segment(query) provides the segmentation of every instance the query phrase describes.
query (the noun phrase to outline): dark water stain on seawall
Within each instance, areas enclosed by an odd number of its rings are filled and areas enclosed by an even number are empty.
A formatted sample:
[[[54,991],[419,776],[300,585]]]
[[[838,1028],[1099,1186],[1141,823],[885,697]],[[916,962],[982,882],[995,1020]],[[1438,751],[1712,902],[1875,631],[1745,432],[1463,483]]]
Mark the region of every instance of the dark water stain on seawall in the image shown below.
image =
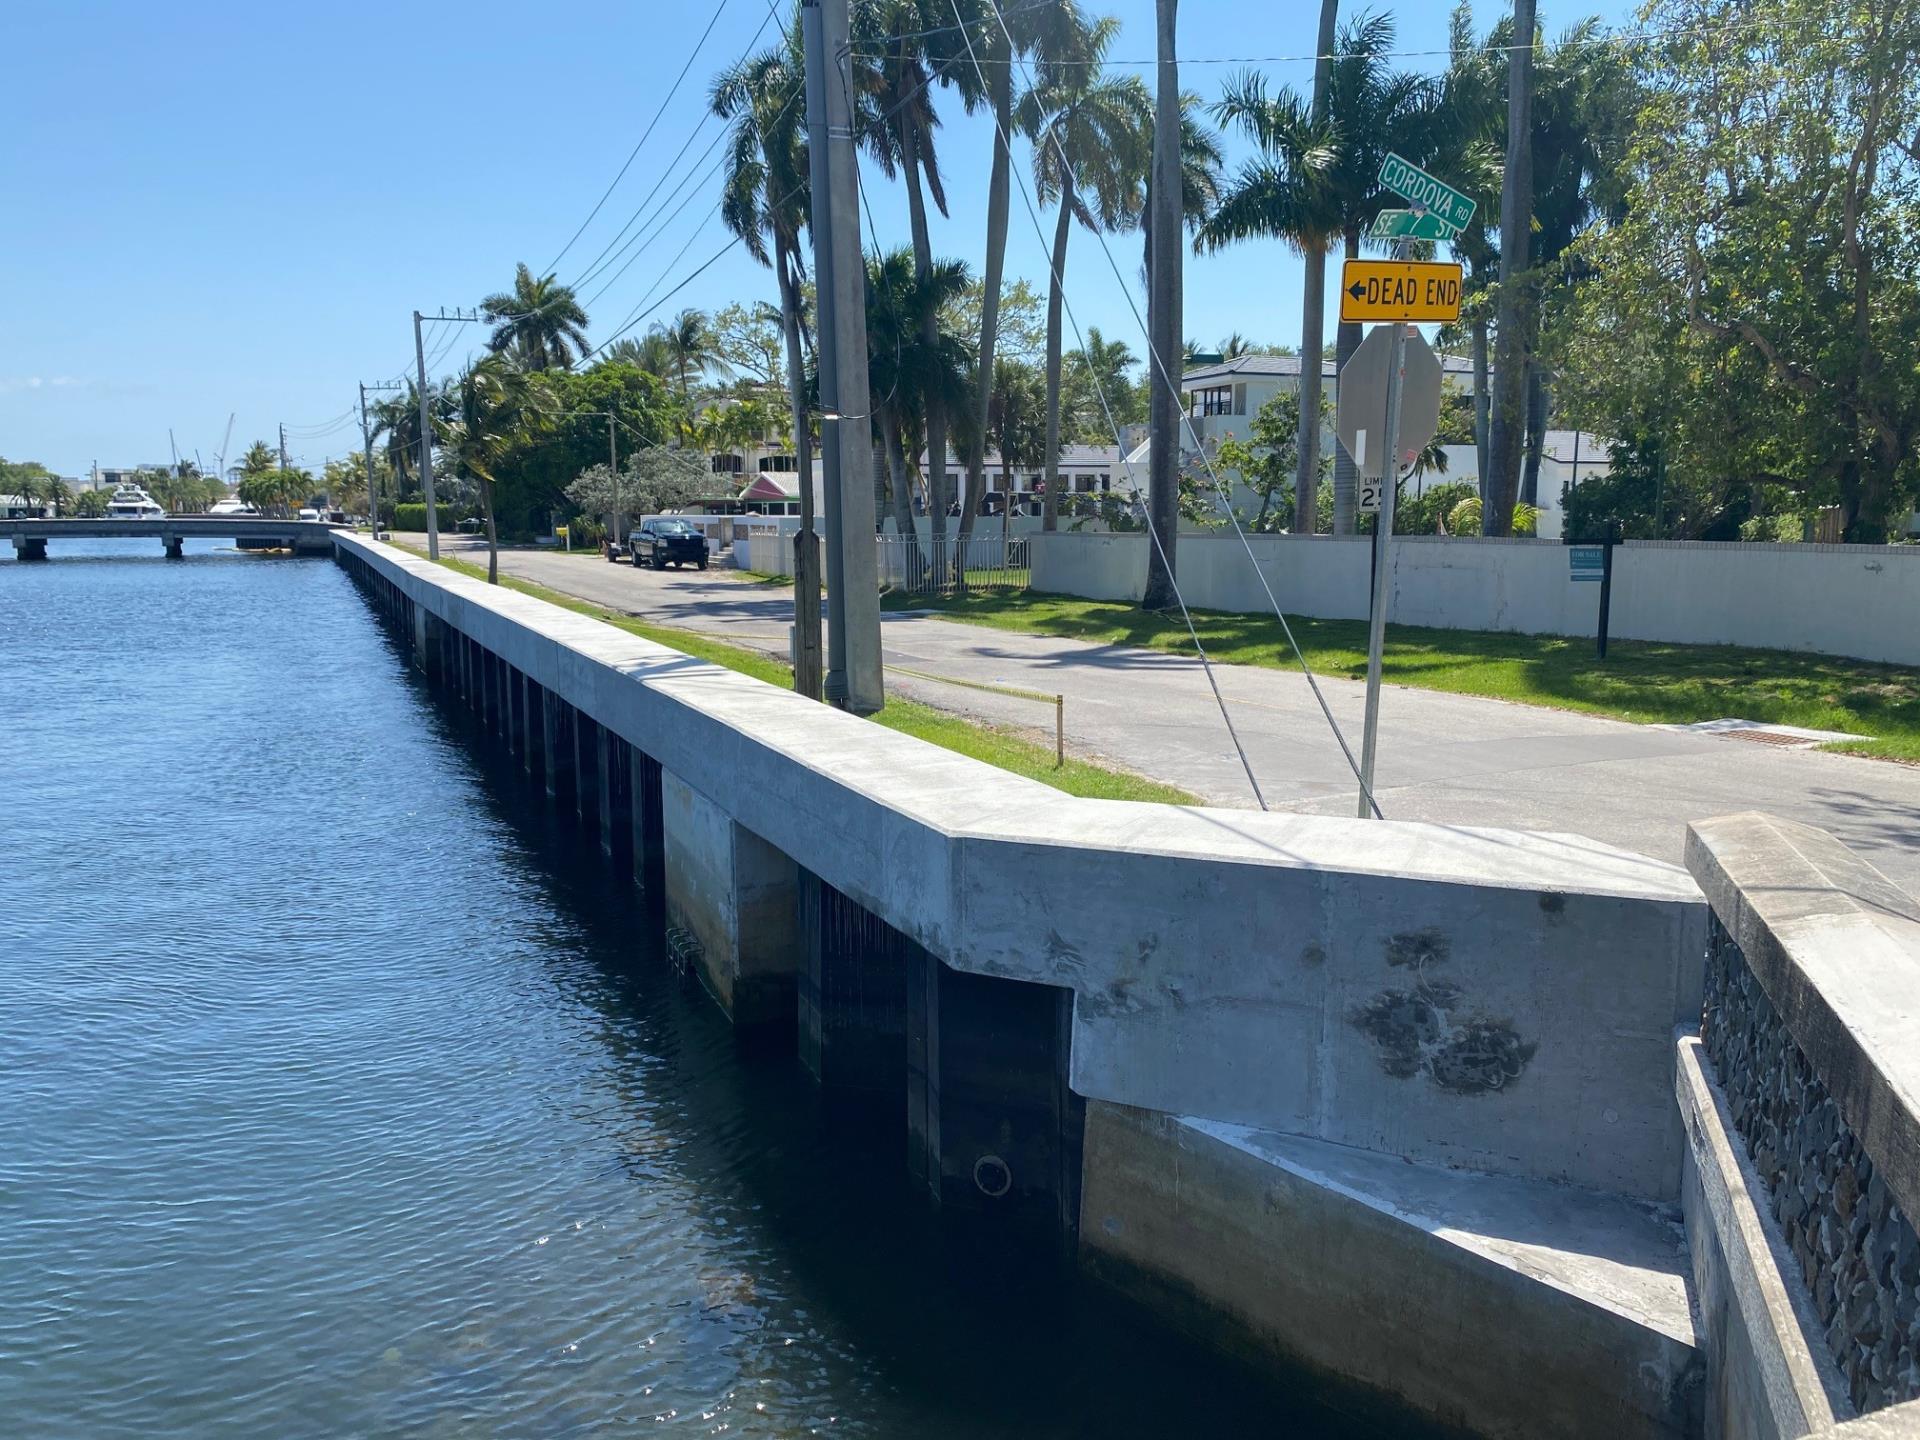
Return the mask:
[[[1523,1039],[1511,1021],[1478,1012],[1464,1013],[1464,990],[1456,981],[1429,977],[1427,970],[1451,961],[1451,939],[1436,928],[1393,934],[1383,943],[1384,958],[1389,966],[1414,969],[1418,978],[1412,988],[1385,988],[1349,1014],[1349,1021],[1376,1046],[1383,1071],[1396,1078],[1413,1079],[1424,1073],[1439,1088],[1458,1095],[1484,1095],[1504,1089],[1521,1075],[1538,1050],[1537,1043]]]

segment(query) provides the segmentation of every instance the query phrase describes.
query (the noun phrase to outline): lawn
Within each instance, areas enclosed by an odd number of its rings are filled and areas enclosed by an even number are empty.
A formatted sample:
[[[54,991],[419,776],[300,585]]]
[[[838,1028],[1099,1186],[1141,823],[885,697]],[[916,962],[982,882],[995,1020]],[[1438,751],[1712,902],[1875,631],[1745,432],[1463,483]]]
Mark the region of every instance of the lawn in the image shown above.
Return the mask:
[[[1037,744],[1009,731],[959,717],[911,700],[891,699],[872,722],[1044,783],[1074,796],[1198,805],[1198,796],[1130,773],[1072,759],[1056,769],[1051,746]],[[681,629],[656,625],[564,594],[530,582],[503,576],[502,586],[594,618],[651,641],[785,689],[792,689],[792,668],[777,658]],[[485,580],[485,567],[443,555],[438,563],[461,574]]]
[[[1606,661],[1596,659],[1592,639],[1388,626],[1384,678],[1402,685],[1585,712],[1644,723],[1688,723],[1729,717],[1868,735],[1869,742],[1839,742],[1827,749],[1920,763],[1920,672],[1912,668],[1792,652],[1613,640]],[[1192,641],[1179,617],[1151,613],[1129,604],[1026,591],[946,597],[884,596],[883,608],[936,612],[953,619],[1009,630],[1192,654]],[[1209,657],[1229,663],[1295,668],[1296,662],[1278,623],[1270,616],[1195,611],[1193,618]],[[1319,674],[1362,679],[1365,672],[1366,622],[1288,617],[1304,654]]]

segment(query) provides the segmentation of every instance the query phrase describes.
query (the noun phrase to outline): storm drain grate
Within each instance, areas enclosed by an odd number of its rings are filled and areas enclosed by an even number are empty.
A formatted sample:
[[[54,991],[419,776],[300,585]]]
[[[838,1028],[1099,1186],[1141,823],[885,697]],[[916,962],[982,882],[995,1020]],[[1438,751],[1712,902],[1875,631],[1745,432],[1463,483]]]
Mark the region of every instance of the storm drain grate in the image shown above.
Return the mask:
[[[1780,724],[1771,724],[1734,718],[1661,727],[1743,741],[1784,749],[1809,749],[1825,744],[1840,741],[1863,741],[1872,737],[1845,732],[1818,730]]]
[[[1812,741],[1797,735],[1755,729],[1718,732],[1725,738],[1785,748],[1800,748],[1823,742]]]

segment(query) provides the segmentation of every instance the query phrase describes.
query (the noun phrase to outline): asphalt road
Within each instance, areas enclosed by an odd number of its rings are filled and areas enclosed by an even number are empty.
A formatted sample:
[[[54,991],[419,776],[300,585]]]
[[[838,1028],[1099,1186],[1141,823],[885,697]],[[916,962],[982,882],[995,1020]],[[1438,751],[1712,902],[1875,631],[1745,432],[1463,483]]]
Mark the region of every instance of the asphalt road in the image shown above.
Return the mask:
[[[1763,745],[1504,702],[1390,686],[1383,691],[1377,797],[1388,818],[1569,832],[1678,862],[1688,820],[1757,808],[1829,829],[1910,890],[1920,891],[1920,767]],[[885,663],[947,677],[1063,694],[1069,751],[1180,786],[1222,806],[1257,804],[1198,660],[1131,648],[1012,633],[925,616],[887,615],[882,626]],[[544,551],[502,551],[502,570],[601,605],[785,655],[792,592],[743,582],[725,570],[656,572]],[[1299,672],[1217,665],[1213,670],[1268,808],[1341,815],[1355,814],[1358,788],[1330,729]],[[888,687],[946,710],[1051,734],[1052,707],[889,673]],[[1357,680],[1321,678],[1320,689],[1357,754],[1365,691]]]

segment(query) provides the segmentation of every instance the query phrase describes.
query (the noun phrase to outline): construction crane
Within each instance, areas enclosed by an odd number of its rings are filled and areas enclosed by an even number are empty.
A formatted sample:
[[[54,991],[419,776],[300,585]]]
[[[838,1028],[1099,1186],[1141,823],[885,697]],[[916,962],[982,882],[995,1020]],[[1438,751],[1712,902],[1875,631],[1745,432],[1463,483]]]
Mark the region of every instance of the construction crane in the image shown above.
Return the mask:
[[[225,484],[227,479],[225,461],[237,412],[231,412],[220,450],[216,454],[217,471],[214,478],[221,484]]]

